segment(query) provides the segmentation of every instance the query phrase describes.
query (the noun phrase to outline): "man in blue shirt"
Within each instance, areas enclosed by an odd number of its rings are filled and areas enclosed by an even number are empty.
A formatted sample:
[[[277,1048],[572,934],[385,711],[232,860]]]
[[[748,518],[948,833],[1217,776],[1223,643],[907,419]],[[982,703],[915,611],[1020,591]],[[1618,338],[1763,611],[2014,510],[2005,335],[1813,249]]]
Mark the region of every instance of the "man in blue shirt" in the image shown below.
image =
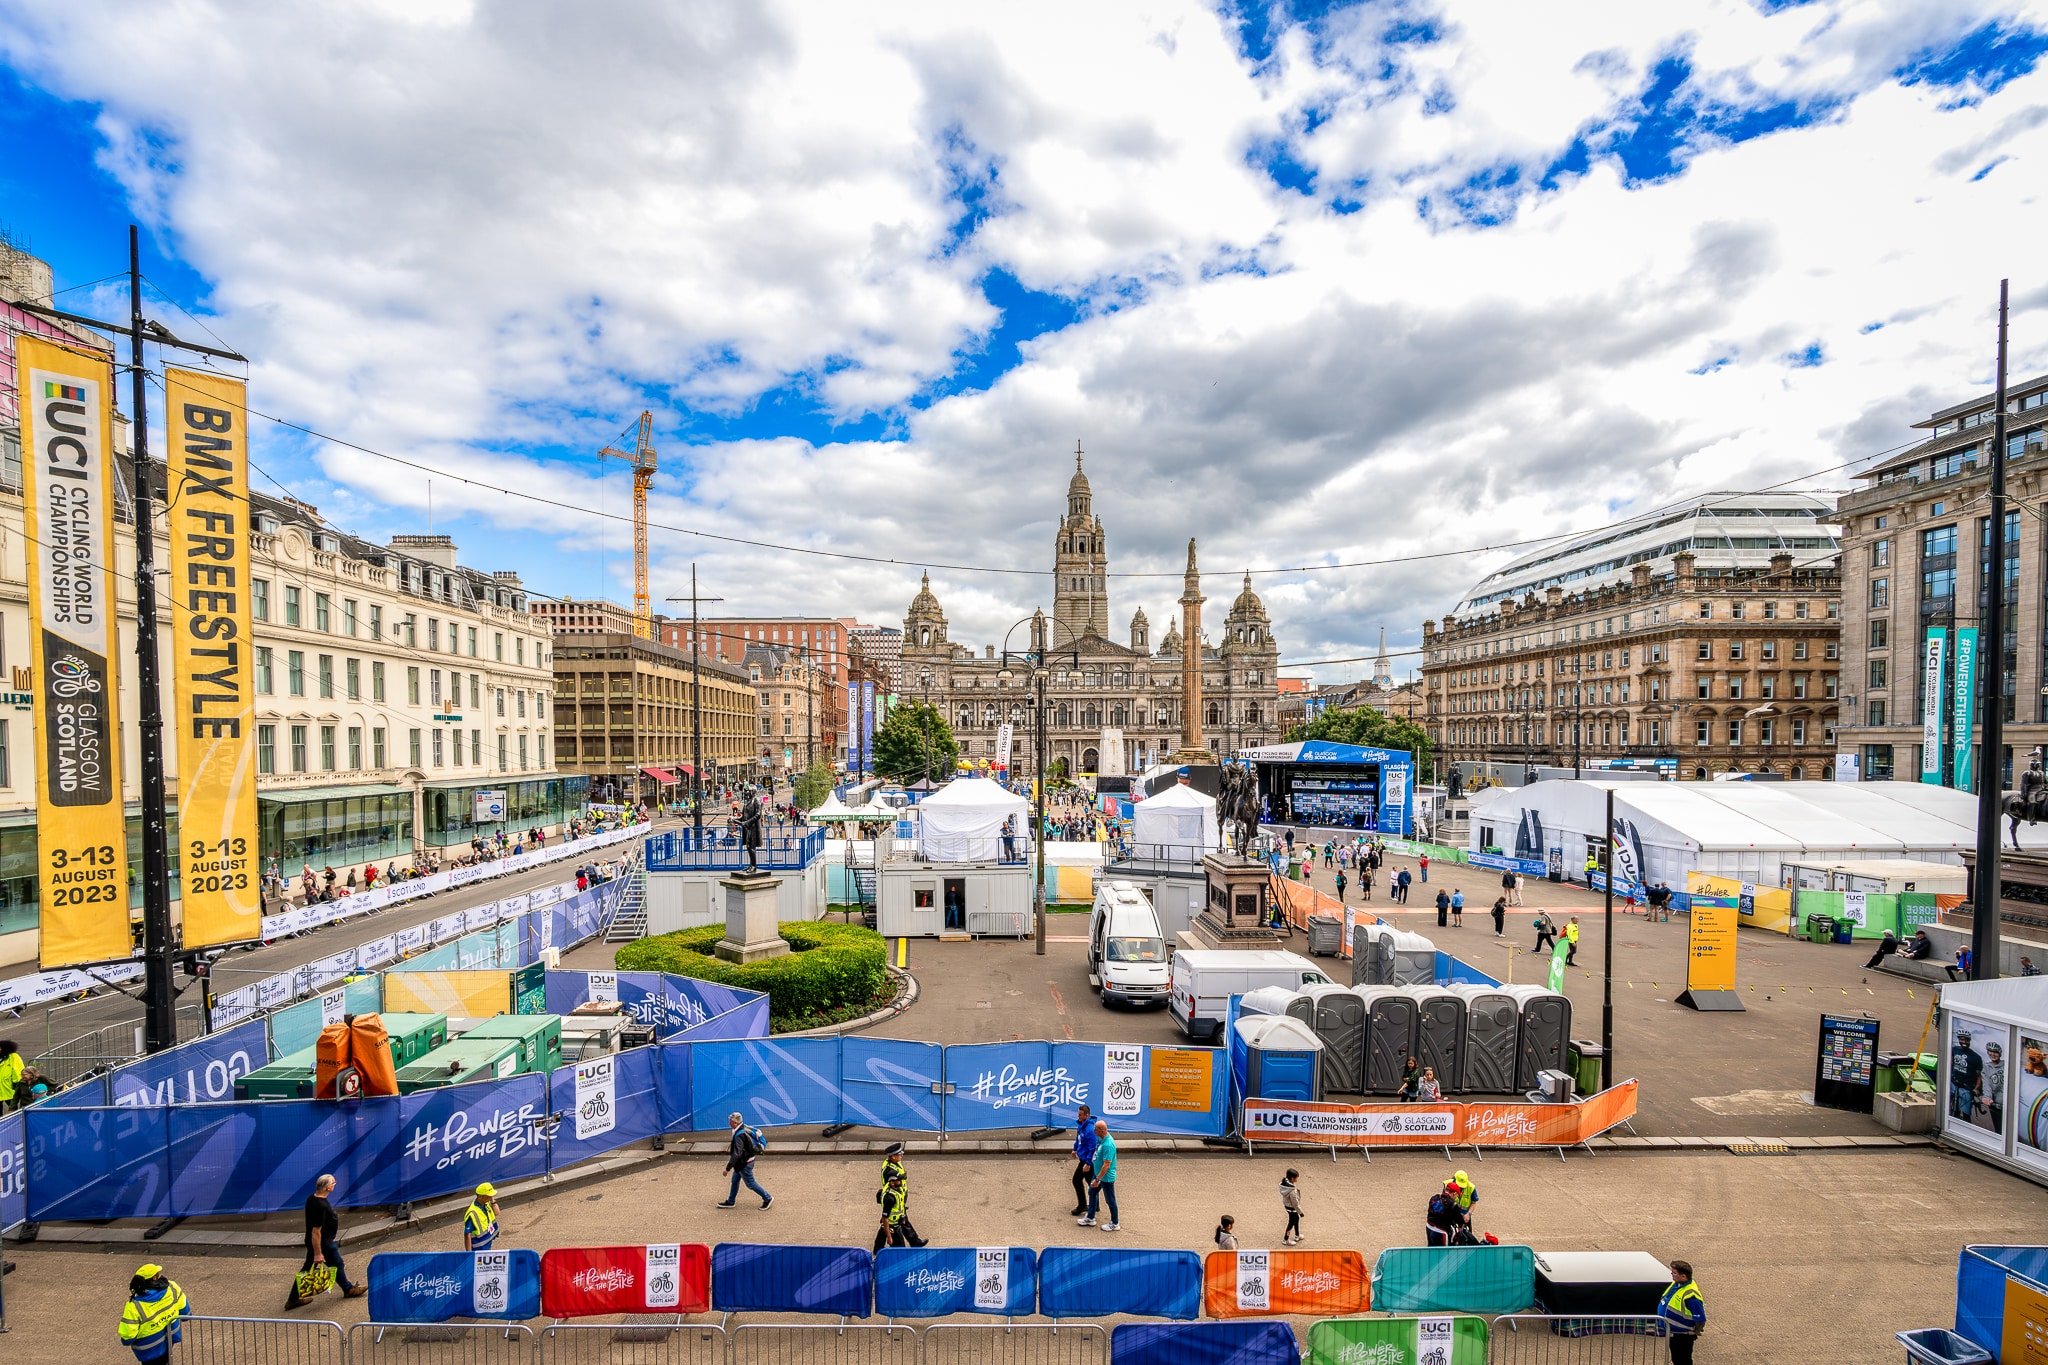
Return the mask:
[[[1691,1365],[1696,1339],[1707,1323],[1702,1295],[1693,1281],[1692,1267],[1684,1260],[1674,1260],[1670,1266],[1672,1281],[1660,1298],[1658,1318],[1666,1325],[1670,1358],[1674,1365]]]
[[[1092,1182],[1094,1158],[1097,1140],[1094,1131],[1094,1123],[1089,1106],[1082,1104],[1077,1109],[1078,1126],[1072,1152],[1076,1164],[1071,1178],[1076,1195],[1076,1205],[1070,1216],[1078,1217],[1087,1213],[1089,1190]]]

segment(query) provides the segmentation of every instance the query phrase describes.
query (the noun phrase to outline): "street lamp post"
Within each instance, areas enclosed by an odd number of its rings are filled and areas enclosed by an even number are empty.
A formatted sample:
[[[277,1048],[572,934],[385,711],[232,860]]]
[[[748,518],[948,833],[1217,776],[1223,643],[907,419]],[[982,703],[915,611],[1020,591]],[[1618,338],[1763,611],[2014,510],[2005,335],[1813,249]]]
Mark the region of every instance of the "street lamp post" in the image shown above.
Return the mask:
[[[1046,632],[1047,624],[1057,624],[1068,630],[1074,667],[1078,668],[1078,639],[1070,627],[1054,618],[1047,618],[1041,610],[1013,624],[1003,639],[1002,664],[996,677],[1006,686],[1015,676],[1010,666],[1009,638],[1018,626],[1031,623],[1033,649],[1025,656],[1031,663],[1034,711],[1034,848],[1033,889],[1035,954],[1045,954],[1046,931],[1045,886],[1045,801],[1047,786],[1047,747],[1046,724],[1047,689],[1050,673]]]

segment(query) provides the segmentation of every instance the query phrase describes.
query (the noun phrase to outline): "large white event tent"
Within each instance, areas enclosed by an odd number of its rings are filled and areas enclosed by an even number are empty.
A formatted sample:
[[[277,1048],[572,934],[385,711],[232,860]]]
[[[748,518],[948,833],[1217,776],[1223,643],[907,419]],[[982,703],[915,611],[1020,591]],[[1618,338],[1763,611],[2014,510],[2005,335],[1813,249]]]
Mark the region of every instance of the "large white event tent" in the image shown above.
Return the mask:
[[[1161,850],[1191,851],[1190,862],[1219,847],[1218,801],[1185,784],[1176,784],[1135,804],[1132,814],[1132,841],[1134,854],[1141,858],[1172,857]]]
[[[1977,797],[1970,793],[1920,783],[1652,782],[1559,779],[1474,793],[1469,847],[1475,852],[1493,845],[1512,855],[1544,861],[1550,849],[1561,849],[1567,870],[1583,867],[1590,837],[1604,829],[1606,791],[1614,791],[1616,819],[1632,828],[1643,858],[1645,879],[1683,889],[1687,872],[1695,870],[1765,886],[1780,886],[1782,865],[1906,858],[1957,865],[1976,842]],[[2020,826],[2023,848],[2048,851],[2048,828]]]
[[[1029,846],[1032,827],[1028,801],[996,782],[984,779],[957,779],[918,803],[920,857],[930,861],[956,862],[995,861],[1003,855],[1002,837],[1005,825],[1014,818],[1015,847],[1020,851]]]

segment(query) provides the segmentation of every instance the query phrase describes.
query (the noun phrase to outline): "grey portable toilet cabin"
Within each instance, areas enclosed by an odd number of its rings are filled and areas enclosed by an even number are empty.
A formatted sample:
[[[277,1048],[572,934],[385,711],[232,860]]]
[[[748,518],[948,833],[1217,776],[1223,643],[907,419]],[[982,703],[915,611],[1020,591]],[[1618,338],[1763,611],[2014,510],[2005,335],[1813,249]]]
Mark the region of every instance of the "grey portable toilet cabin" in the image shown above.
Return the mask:
[[[1239,997],[1240,1017],[1257,1015],[1266,1016],[1289,1016],[1292,1012],[1291,1008],[1299,993],[1297,989],[1281,986],[1265,986],[1248,992]]]
[[[1236,1044],[1233,1048],[1233,1065],[1241,1067],[1239,1078],[1244,1097],[1317,1101],[1322,1098],[1321,1065],[1325,1048],[1311,1026],[1287,1016],[1263,1016],[1240,1017],[1235,1028]]]
[[[1327,1093],[1364,1094],[1366,1030],[1365,1004],[1353,988],[1325,983],[1314,983],[1304,987],[1296,996],[1297,1006],[1306,1005],[1313,1018],[1309,1021],[1325,1047],[1322,1056],[1322,1089]]]
[[[1433,941],[1421,935],[1395,929],[1387,937],[1388,946],[1382,948],[1382,952],[1391,952],[1392,960],[1386,984],[1432,986],[1436,979],[1436,947]]]
[[[1407,991],[1390,985],[1354,988],[1365,1009],[1364,1074],[1365,1094],[1395,1094],[1401,1089],[1406,1059],[1415,1053],[1417,1002]]]
[[[1562,994],[1532,984],[1504,986],[1500,989],[1517,1003],[1520,1017],[1515,1089],[1525,1093],[1540,1086],[1539,1071],[1566,1069],[1566,1049],[1571,1027],[1571,1002]]]
[[[1490,1094],[1515,1094],[1519,1052],[1520,1002],[1498,987],[1475,984],[1457,984],[1445,988],[1466,1002],[1467,1030],[1461,1057],[1461,1068],[1456,1087],[1460,1092]]]
[[[1416,1001],[1416,1055],[1422,1067],[1433,1069],[1440,1087],[1446,1095],[1457,1088],[1465,1042],[1467,1009],[1465,1000],[1447,988],[1429,985],[1396,987]]]
[[[1385,974],[1391,971],[1391,956],[1382,959],[1381,941],[1393,932],[1390,926],[1380,923],[1359,923],[1353,929],[1351,983],[1354,987],[1393,984]]]

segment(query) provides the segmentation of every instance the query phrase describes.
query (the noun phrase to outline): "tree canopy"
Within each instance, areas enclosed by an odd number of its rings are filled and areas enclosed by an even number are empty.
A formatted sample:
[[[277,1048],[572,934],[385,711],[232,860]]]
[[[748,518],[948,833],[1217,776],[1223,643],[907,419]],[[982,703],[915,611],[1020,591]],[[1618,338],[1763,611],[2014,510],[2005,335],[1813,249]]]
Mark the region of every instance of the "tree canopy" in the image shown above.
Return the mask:
[[[1291,727],[1286,736],[1288,741],[1315,740],[1407,751],[1414,755],[1416,781],[1423,781],[1431,769],[1431,747],[1426,731],[1408,718],[1390,715],[1368,705],[1355,708],[1327,710],[1309,722]]]
[[[905,700],[894,705],[873,738],[873,763],[877,775],[907,785],[928,777],[932,782],[944,782],[955,776],[960,750],[951,730],[938,708],[915,700]]]
[[[821,805],[832,792],[835,785],[835,775],[831,765],[822,760],[818,760],[796,778],[793,788],[793,804],[808,812]]]

